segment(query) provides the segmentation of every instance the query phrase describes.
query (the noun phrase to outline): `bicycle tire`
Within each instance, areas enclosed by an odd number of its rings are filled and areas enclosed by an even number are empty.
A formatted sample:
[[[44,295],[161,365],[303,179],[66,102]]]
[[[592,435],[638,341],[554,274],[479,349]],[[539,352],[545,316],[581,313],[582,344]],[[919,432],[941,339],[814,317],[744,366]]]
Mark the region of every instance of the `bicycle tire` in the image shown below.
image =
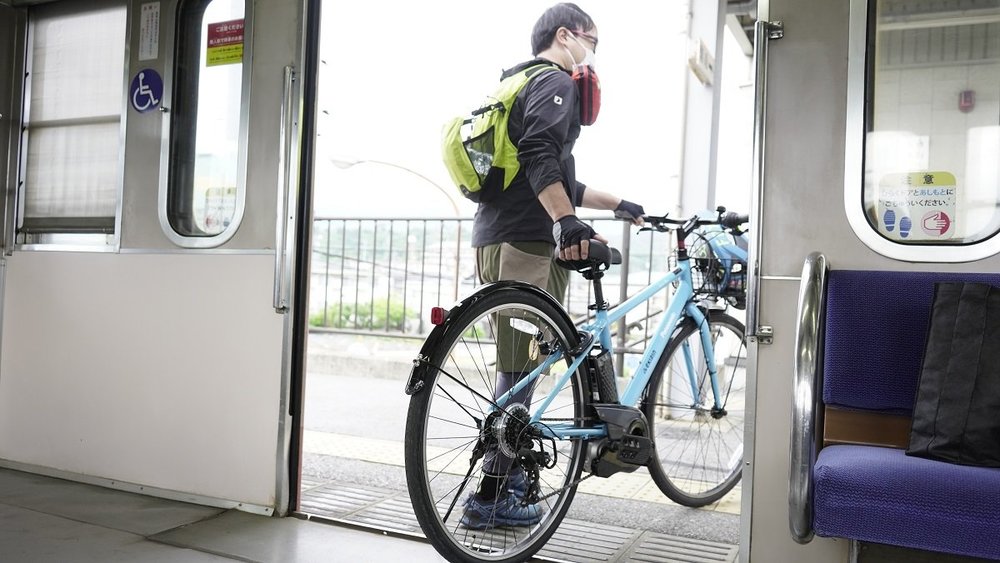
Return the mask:
[[[745,416],[746,363],[745,329],[743,324],[726,314],[710,311],[707,317],[711,329],[723,411],[713,411],[714,401],[699,329],[694,320],[688,318],[678,328],[655,367],[642,402],[642,410],[648,421],[654,442],[654,455],[649,462],[649,472],[660,490],[673,501],[688,507],[700,507],[718,501],[740,481],[742,471]],[[692,401],[691,385],[682,345],[688,341],[695,366],[694,378],[701,397],[699,402]]]
[[[499,526],[485,530],[472,530],[461,523],[466,516],[465,503],[482,482],[484,458],[475,460],[475,446],[486,433],[481,431],[489,414],[489,403],[471,391],[476,388],[483,396],[494,394],[498,364],[498,350],[505,349],[485,337],[504,333],[513,344],[512,351],[531,339],[522,323],[529,322],[549,343],[554,339],[564,351],[578,344],[576,329],[552,303],[532,292],[512,289],[486,294],[448,321],[448,329],[427,359],[435,368],[422,389],[411,397],[406,424],[404,452],[408,488],[414,512],[423,531],[439,553],[451,562],[485,562],[504,563],[527,560],[543,546],[555,531],[570,506],[584,464],[585,446],[578,440],[560,441],[555,466],[539,473],[540,496],[562,490],[538,503],[544,510],[540,521],[530,526]],[[554,418],[575,420],[575,426],[581,426],[588,380],[577,369],[544,414],[543,420]],[[556,373],[564,372],[553,367],[550,374],[539,377],[531,391],[537,401],[527,403],[538,409],[547,384],[552,388]],[[507,318],[511,327],[521,323],[516,330],[505,330]],[[560,359],[555,366],[566,365]]]

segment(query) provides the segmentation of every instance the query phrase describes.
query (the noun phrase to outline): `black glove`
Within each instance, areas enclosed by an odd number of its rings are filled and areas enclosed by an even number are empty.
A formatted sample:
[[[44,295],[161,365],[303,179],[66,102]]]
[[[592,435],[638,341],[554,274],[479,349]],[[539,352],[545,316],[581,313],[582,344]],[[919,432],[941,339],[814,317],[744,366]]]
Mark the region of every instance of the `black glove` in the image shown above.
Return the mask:
[[[583,222],[575,215],[567,215],[554,223],[552,228],[553,238],[557,245],[557,252],[567,248],[578,245],[583,240],[589,241],[596,234],[593,228],[589,225]]]
[[[642,206],[632,202],[622,199],[614,211],[615,218],[630,220],[633,221],[642,217],[645,213]]]

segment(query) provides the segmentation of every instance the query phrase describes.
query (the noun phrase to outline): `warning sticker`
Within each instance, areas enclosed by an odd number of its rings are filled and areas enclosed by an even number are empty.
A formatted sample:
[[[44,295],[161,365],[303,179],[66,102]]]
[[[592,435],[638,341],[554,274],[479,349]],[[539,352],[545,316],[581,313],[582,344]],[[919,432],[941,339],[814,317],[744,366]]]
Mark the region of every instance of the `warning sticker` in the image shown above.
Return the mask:
[[[203,219],[205,233],[216,234],[223,232],[230,224],[235,213],[237,195],[235,187],[213,187],[207,189],[205,193],[205,206]]]
[[[159,35],[160,21],[160,2],[142,3],[140,13],[140,20],[138,60],[141,61],[154,60],[158,58]]]
[[[243,58],[244,30],[244,19],[237,19],[228,21],[208,24],[206,67],[241,63]]]
[[[957,188],[955,178],[952,173],[938,171],[889,174],[882,177],[878,186],[877,216],[879,232],[891,240],[906,241],[943,240],[950,239],[955,233],[955,217]]]

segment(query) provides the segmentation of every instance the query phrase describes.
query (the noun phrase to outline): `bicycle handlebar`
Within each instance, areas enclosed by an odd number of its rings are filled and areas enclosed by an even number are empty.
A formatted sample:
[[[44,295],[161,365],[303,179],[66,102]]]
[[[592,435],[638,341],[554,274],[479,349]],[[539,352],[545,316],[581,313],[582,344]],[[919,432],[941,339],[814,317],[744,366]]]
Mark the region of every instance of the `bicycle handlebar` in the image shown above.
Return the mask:
[[[720,218],[719,222],[721,226],[732,229],[733,228],[737,228],[741,225],[749,222],[749,216],[746,214],[738,214],[734,212],[728,212]]]
[[[739,230],[739,226],[750,221],[747,214],[738,214],[734,212],[726,212],[726,208],[721,206],[717,208],[718,216],[714,219],[705,219],[695,216],[684,219],[674,219],[667,216],[644,215],[643,219],[650,229],[662,232],[678,228],[682,228],[688,232],[702,226],[713,225],[718,225],[731,230]]]

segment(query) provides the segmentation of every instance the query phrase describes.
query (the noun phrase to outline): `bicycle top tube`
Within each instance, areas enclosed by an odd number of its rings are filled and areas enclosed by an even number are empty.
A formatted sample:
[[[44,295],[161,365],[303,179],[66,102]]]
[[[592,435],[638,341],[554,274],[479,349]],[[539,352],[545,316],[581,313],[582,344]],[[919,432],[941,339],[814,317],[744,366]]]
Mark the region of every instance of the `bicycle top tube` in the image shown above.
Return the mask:
[[[585,330],[596,329],[609,326],[623,317],[629,312],[648,300],[678,280],[693,292],[689,263],[681,262],[672,270],[643,288],[639,292],[605,311],[597,311],[594,322],[585,324],[581,327]],[[676,296],[678,291],[673,291]]]

